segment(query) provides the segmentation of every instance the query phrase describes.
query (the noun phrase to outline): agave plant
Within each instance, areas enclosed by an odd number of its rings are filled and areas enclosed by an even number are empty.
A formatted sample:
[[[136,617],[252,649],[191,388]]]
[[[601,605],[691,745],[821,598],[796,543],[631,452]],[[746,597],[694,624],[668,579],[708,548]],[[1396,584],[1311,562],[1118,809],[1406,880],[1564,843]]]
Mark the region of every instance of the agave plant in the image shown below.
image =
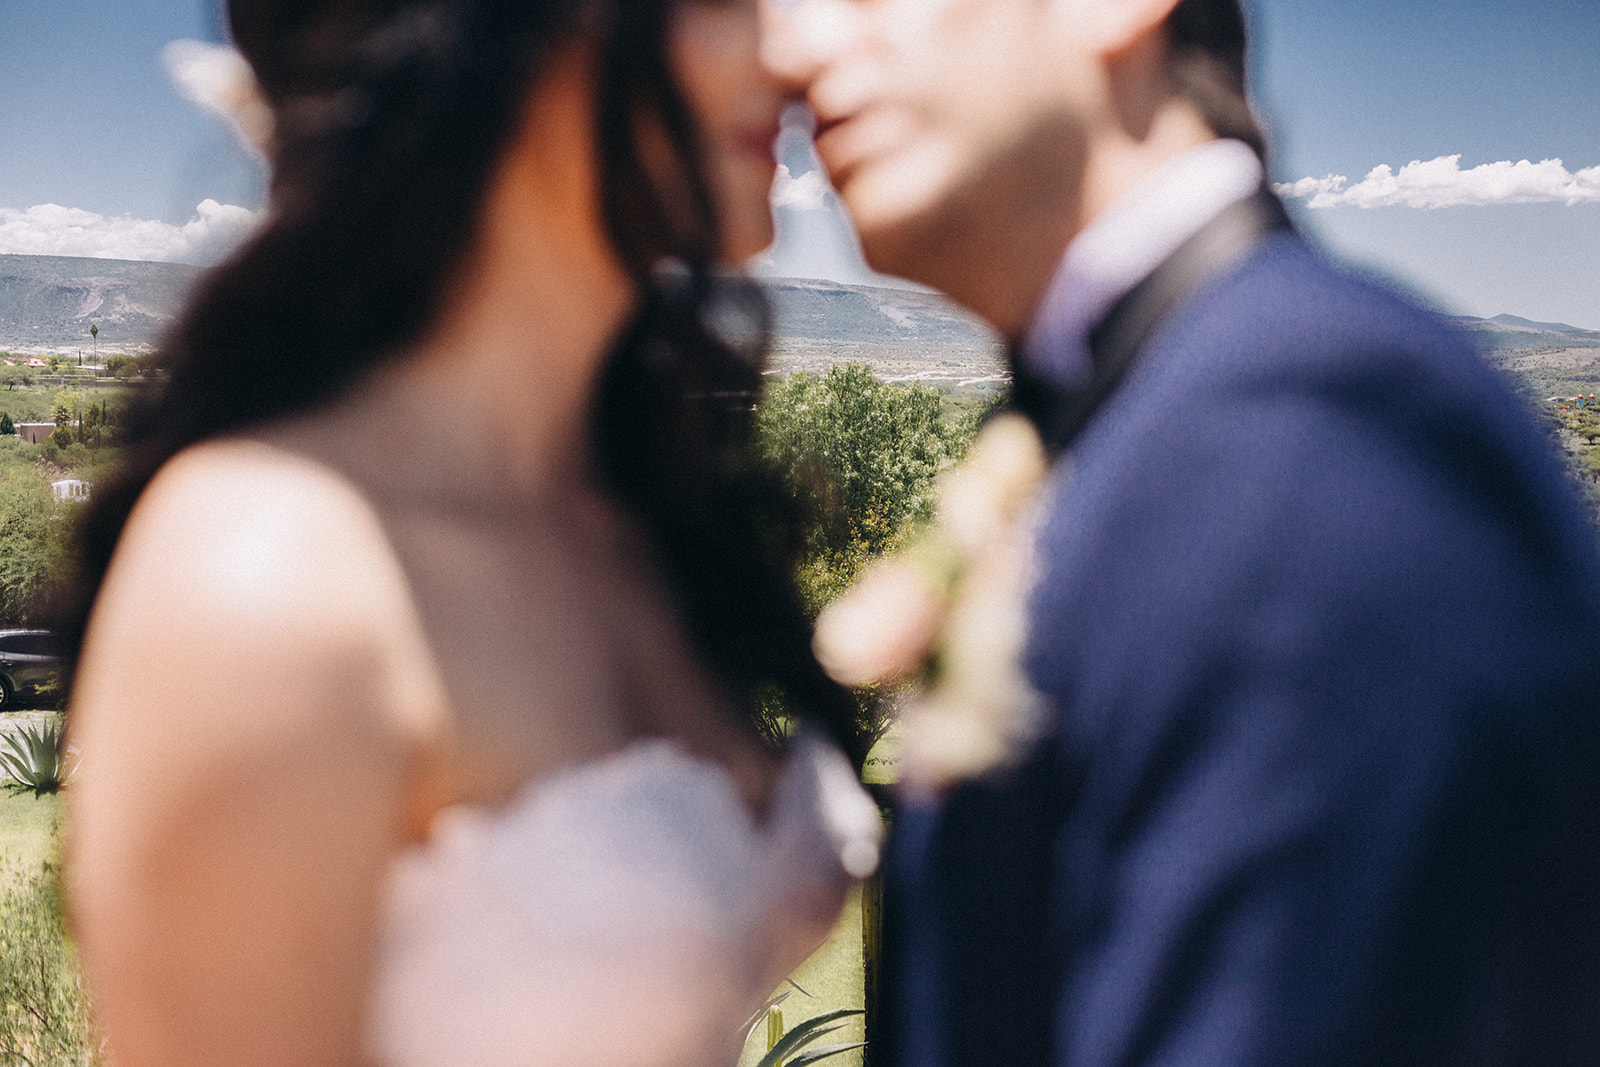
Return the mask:
[[[4,788],[14,792],[31,792],[37,797],[58,792],[69,775],[60,746],[62,727],[58,724],[46,724],[35,727],[22,727],[4,737],[4,745],[0,749],[0,766],[8,780],[3,783]]]
[[[842,1028],[845,1024],[842,1020],[852,1016],[864,1014],[862,1010],[845,1008],[825,1013],[800,1023],[778,1037],[764,1057],[758,1062],[757,1067],[803,1067],[864,1046],[865,1042],[840,1043],[813,1047],[808,1047],[821,1038]],[[781,1029],[781,1013],[778,1027],[773,1029]]]
[[[865,1014],[861,1009],[840,1009],[803,1021],[785,1034],[781,1006],[794,991],[814,1000],[813,996],[790,977],[784,981],[791,988],[775,994],[746,1021],[742,1028],[747,1042],[762,1022],[766,1022],[768,1051],[755,1067],[804,1067],[835,1055],[865,1046],[865,1042],[836,1044],[807,1049],[811,1043],[841,1028],[846,1017]]]

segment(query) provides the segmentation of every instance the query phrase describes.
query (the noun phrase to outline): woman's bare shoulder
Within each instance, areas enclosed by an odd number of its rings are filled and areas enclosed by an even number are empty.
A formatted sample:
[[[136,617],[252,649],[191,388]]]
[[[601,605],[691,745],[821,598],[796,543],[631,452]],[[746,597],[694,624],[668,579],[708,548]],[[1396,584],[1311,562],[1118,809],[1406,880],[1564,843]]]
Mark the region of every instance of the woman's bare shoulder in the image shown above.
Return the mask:
[[[171,459],[149,484],[125,526],[113,567],[115,580],[143,574],[146,567],[158,568],[169,594],[201,598],[208,610],[257,616],[287,611],[302,617],[308,604],[342,613],[362,610],[366,598],[351,599],[356,591],[372,594],[398,579],[381,524],[361,493],[332,468],[281,448],[249,439],[224,439],[193,446]]]
[[[355,1062],[371,961],[370,942],[384,870],[431,800],[425,771],[443,715],[444,701],[401,574],[377,519],[361,493],[334,470],[265,443],[231,439],[199,445],[176,456],[153,478],[130,517],[95,606],[72,694],[72,728],[82,759],[70,799],[68,846],[79,947],[120,1058],[130,1063],[214,1062],[266,1062],[259,1050],[272,1049],[274,1062]]]
[[[281,448],[249,439],[229,438],[193,446],[171,459],[151,481],[130,516],[99,594],[86,643],[81,685],[92,698],[99,674],[147,676],[159,672],[204,679],[218,697],[275,675],[314,706],[333,696],[385,708],[404,730],[437,728],[443,700],[405,579],[379,518],[359,490],[334,469]],[[188,688],[177,680],[167,690]]]

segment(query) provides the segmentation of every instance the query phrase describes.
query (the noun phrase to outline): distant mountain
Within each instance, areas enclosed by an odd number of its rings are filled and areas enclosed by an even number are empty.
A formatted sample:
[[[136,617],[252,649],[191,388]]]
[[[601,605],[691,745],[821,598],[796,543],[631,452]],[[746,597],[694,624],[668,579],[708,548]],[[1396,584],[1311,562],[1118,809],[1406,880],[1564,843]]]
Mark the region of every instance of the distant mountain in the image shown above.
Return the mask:
[[[113,351],[154,343],[170,324],[200,269],[191,265],[69,257],[0,255],[0,345],[42,345],[91,347],[90,324],[99,326],[99,345]]]
[[[101,348],[155,344],[174,319],[201,269],[188,265],[85,258],[0,255],[0,346],[90,346],[89,326],[97,323]],[[994,335],[943,297],[918,291],[843,285],[825,281],[780,278],[760,280],[773,305],[776,338],[788,347],[849,350],[854,348],[994,353],[1000,344]]]
[[[761,280],[774,308],[776,336],[785,342],[804,341],[940,347],[955,350],[995,350],[1001,342],[992,331],[943,296],[920,291],[840,284],[828,281],[778,278]]]
[[[840,359],[864,358],[882,375],[920,377],[943,366],[953,378],[1001,369],[1003,350],[1000,340],[982,324],[942,296],[919,291],[843,284],[810,279],[760,279],[775,312],[776,364],[780,370],[814,369]],[[0,255],[0,349],[33,347],[90,348],[89,325],[98,324],[102,352],[155,344],[173,321],[201,269],[190,265],[84,258]],[[1488,319],[1456,317],[1452,320],[1490,350],[1600,348],[1600,333],[1561,323],[1538,322],[1507,314]]]
[[[1503,313],[1490,319],[1459,316],[1450,317],[1452,321],[1475,337],[1482,346],[1491,349],[1560,349],[1600,347],[1600,331],[1587,330],[1562,323],[1542,323]]]
[[[1543,332],[1578,334],[1585,334],[1593,332],[1562,323],[1554,323],[1538,322],[1507,314],[1500,314],[1485,321],[1513,328]]]

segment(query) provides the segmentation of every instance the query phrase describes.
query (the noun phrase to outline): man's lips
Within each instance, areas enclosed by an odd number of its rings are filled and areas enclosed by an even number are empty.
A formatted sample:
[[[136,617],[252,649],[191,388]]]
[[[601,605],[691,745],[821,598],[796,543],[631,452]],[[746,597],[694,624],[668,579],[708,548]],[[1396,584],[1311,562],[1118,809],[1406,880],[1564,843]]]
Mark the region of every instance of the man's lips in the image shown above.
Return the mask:
[[[819,116],[814,137],[815,148],[835,185],[842,183],[848,170],[852,169],[857,160],[851,158],[853,150],[850,124],[854,116],[823,118]]]
[[[880,100],[852,110],[819,117],[815,143],[818,154],[826,166],[835,186],[840,189],[863,167],[901,151],[914,142],[917,132],[914,116],[906,108]]]

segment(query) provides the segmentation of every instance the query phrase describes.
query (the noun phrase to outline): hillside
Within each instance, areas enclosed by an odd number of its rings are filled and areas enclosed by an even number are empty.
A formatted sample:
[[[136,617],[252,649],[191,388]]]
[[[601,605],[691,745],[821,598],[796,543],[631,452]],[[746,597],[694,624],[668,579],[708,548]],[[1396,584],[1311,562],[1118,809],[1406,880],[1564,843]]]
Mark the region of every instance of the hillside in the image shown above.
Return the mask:
[[[815,369],[840,359],[863,359],[885,376],[969,378],[998,374],[1004,367],[998,339],[944,298],[929,293],[798,279],[761,279],[775,313],[774,365],[778,370]],[[137,350],[154,344],[174,318],[201,269],[187,265],[83,258],[0,255],[0,349],[64,351],[90,347],[89,324],[99,324],[99,346],[104,351]]]
[[[17,348],[25,346],[90,347],[89,325],[99,325],[99,345],[114,352],[153,344],[170,323],[200,269],[191,265],[69,257],[0,255],[0,347]]]
[[[768,279],[763,285],[774,305],[778,336],[816,341],[885,343],[893,341],[948,345],[959,349],[988,350],[998,342],[991,332],[940,295],[909,290],[843,285],[831,282],[800,279]]]
[[[1538,322],[1507,314],[1501,314],[1489,319],[1489,322],[1514,329],[1538,332],[1550,332],[1568,334],[1589,334],[1594,332],[1561,323]]]
[[[775,316],[773,364],[776,371],[819,370],[836,361],[853,359],[863,361],[884,378],[998,384],[1006,378],[1003,344],[993,332],[942,296],[919,291],[850,285],[803,279],[763,279]]]
[[[1506,313],[1489,319],[1465,317],[1450,317],[1451,321],[1467,331],[1485,348],[1490,350],[1592,348],[1600,347],[1600,331],[1592,331],[1561,323],[1536,322]]]
[[[760,279],[772,302],[775,319],[773,362],[775,371],[818,370],[838,360],[863,359],[881,376],[994,386],[1006,379],[1003,347],[995,335],[943,297],[920,291],[850,285],[807,279]],[[138,350],[158,342],[201,270],[188,265],[82,258],[0,255],[0,348],[16,351],[88,349],[90,323],[100,325],[100,351]],[[1459,317],[1452,320],[1511,370],[1535,374],[1538,389],[1575,386],[1600,373],[1600,331],[1500,314],[1492,319]]]

